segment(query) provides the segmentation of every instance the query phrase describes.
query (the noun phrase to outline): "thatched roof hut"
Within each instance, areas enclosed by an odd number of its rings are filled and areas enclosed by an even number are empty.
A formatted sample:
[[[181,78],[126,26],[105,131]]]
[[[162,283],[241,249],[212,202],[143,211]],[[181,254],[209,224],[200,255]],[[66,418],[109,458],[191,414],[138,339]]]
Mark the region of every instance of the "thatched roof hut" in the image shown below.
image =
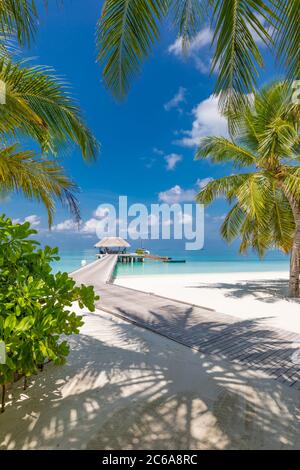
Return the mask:
[[[118,249],[124,250],[129,247],[130,247],[130,245],[127,241],[120,237],[104,237],[103,239],[98,242],[95,246],[96,248],[103,249],[108,251]]]

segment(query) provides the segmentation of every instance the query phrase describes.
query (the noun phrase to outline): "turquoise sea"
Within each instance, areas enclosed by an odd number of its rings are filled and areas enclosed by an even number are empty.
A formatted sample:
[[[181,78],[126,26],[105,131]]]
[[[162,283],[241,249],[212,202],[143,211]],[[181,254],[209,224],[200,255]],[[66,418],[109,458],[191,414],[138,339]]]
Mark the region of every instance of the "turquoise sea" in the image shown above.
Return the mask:
[[[171,264],[148,260],[143,263],[138,263],[123,265],[118,265],[116,272],[116,276],[166,274],[195,273],[215,273],[238,272],[250,272],[287,271],[289,266],[289,258],[276,252],[270,253],[263,259],[259,260],[256,255],[240,256],[236,254],[221,254],[215,255],[206,251],[194,252],[189,251],[173,253],[166,253],[166,249],[162,254],[157,249],[156,254],[170,256],[175,259],[185,259],[187,263],[181,264]],[[60,251],[61,260],[53,264],[53,271],[65,271],[70,272],[80,267],[82,259],[91,262],[95,260],[96,251],[93,249],[88,250]]]

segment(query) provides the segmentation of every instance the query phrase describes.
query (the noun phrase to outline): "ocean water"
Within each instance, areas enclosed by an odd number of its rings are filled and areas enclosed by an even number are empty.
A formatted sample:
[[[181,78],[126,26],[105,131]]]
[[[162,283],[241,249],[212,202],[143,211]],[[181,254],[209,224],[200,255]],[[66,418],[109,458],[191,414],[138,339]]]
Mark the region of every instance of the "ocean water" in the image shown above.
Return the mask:
[[[158,254],[169,256],[175,259],[185,259],[186,263],[180,264],[164,263],[157,261],[147,260],[143,263],[119,264],[116,270],[116,276],[148,275],[167,274],[210,273],[243,272],[250,272],[287,271],[289,267],[289,258],[276,252],[268,254],[262,261],[255,256],[241,256],[234,254],[221,254],[215,255],[211,253],[204,252],[191,252],[165,253],[161,253],[155,252]],[[70,272],[81,267],[82,259],[92,263],[96,258],[96,251],[94,249],[79,251],[60,251],[61,261],[53,263],[53,272],[62,271]]]

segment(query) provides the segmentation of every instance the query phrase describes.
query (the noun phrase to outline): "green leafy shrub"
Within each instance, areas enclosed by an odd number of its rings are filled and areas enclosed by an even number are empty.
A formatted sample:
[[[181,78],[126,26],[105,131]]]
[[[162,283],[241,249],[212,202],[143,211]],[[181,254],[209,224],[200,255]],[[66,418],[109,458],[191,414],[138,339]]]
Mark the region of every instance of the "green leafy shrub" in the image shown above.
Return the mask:
[[[52,273],[51,264],[54,260],[59,260],[57,248],[40,248],[39,243],[28,237],[37,233],[28,223],[14,225],[9,218],[0,215],[0,340],[4,341],[6,350],[6,364],[0,364],[0,385],[2,385],[2,412],[4,408],[5,385],[14,380],[16,376],[28,377],[35,373],[48,359],[57,364],[63,363],[69,352],[69,347],[67,341],[62,339],[61,335],[69,335],[79,332],[79,328],[83,323],[82,318],[72,311],[72,302],[78,301],[81,308],[85,306],[91,311],[95,311],[95,296],[93,287],[83,285],[78,288],[66,272]]]

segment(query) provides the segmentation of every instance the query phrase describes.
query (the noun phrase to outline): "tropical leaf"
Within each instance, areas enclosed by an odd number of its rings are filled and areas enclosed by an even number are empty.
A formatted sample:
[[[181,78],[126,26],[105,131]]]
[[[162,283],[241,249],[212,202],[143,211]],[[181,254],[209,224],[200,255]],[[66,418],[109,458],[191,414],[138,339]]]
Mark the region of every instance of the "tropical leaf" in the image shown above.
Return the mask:
[[[75,195],[77,188],[75,184],[65,175],[62,167],[58,165],[56,161],[37,158],[33,152],[19,150],[16,144],[0,150],[0,187],[7,192],[20,192],[28,199],[34,199],[44,204],[47,210],[49,226],[51,226],[53,219],[53,214],[55,207],[55,198],[64,204],[68,205],[76,220],[80,218],[77,200]]]
[[[106,0],[104,4],[101,16],[97,26],[98,61],[104,64],[103,76],[106,84],[117,98],[122,98],[128,91],[130,86],[130,82],[134,75],[140,71],[142,60],[148,56],[152,45],[159,36],[159,23],[166,14],[168,10],[169,0]]]
[[[236,196],[238,189],[243,186],[252,175],[252,173],[246,173],[244,174],[226,176],[222,178],[214,180],[210,182],[200,191],[196,197],[197,202],[207,205],[214,201],[217,197],[225,197],[230,203]]]
[[[277,54],[279,59],[283,62],[287,69],[288,73],[288,77],[292,80],[299,79],[300,59],[300,30],[299,26],[300,22],[300,15],[299,0],[273,0],[274,7],[277,9],[278,21],[274,33],[275,42],[277,47]]]
[[[207,15],[208,8],[209,4],[209,0],[174,0],[172,4],[172,8],[173,20],[175,26],[178,30],[178,35],[180,39],[181,37],[183,51],[187,51],[189,47],[191,41],[196,35],[199,31],[202,24]]]
[[[238,168],[255,165],[256,159],[254,155],[246,150],[246,149],[239,146],[227,139],[222,137],[206,137],[201,139],[195,157],[197,159],[205,158],[209,157],[213,163],[218,163],[223,162],[227,163],[232,162],[235,167]]]
[[[212,71],[218,70],[218,76],[215,90],[216,94],[220,95],[222,108],[225,109],[231,108],[236,111],[247,101],[247,95],[254,90],[258,74],[258,69],[262,67],[264,63],[255,38],[256,36],[267,45],[272,45],[272,39],[268,31],[269,26],[275,16],[274,10],[270,9],[267,3],[261,0],[215,0],[212,21],[215,26],[214,31],[214,42],[216,46],[215,52],[212,64]],[[266,20],[268,26],[263,26]]]
[[[237,202],[231,209],[225,218],[223,223],[221,227],[221,234],[224,239],[229,243],[236,239],[240,234],[241,228],[245,220],[246,216],[245,212],[241,208]]]
[[[275,83],[256,93],[245,109],[236,114],[238,127],[235,137],[235,142],[219,137],[208,137],[202,140],[196,154],[196,158],[209,158],[215,163],[230,163],[237,167],[244,168],[252,165],[254,172],[237,174],[220,178],[209,183],[197,196],[197,201],[208,205],[221,196],[234,203],[221,228],[221,234],[228,243],[240,237],[240,253],[252,248],[262,256],[267,249],[276,247],[287,253],[291,250],[295,231],[295,214],[299,212],[300,200],[299,137],[299,125],[298,112],[289,102],[290,91],[287,83]]]
[[[20,45],[29,44],[36,31],[37,21],[37,12],[36,5],[34,0],[1,0],[0,5],[0,30],[2,34],[9,37],[15,33]]]
[[[43,151],[49,151],[56,153],[60,147],[75,143],[80,147],[83,157],[88,160],[94,159],[99,149],[97,142],[83,120],[79,108],[75,104],[64,82],[55,76],[51,68],[39,66],[28,66],[23,62],[16,63],[3,59],[0,63],[0,78],[6,85],[6,105],[0,108],[0,133],[6,135],[10,134],[15,135],[19,133],[34,138],[41,146]]]

